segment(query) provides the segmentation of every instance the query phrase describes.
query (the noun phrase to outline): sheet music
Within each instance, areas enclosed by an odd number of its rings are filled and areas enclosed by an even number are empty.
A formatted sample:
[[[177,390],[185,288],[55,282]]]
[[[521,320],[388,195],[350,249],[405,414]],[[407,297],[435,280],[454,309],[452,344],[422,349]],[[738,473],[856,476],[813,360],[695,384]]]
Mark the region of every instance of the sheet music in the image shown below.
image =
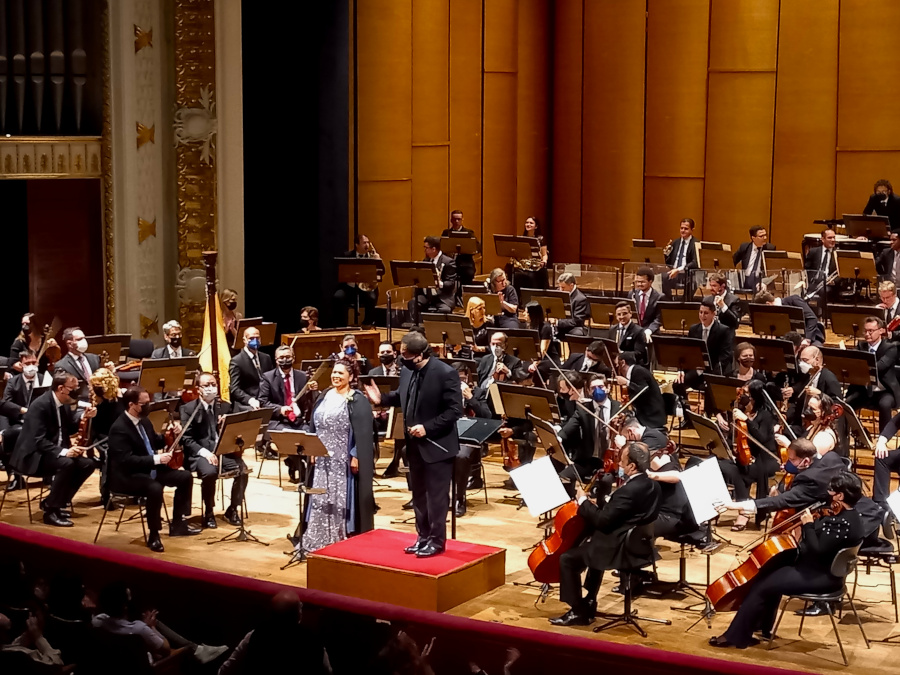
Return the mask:
[[[887,500],[887,503],[895,517],[900,521],[900,488],[898,490],[890,494]]]
[[[718,463],[715,457],[711,457],[698,465],[680,474],[681,482],[686,494],[696,523],[701,524],[715,518],[718,514],[715,505],[731,502],[731,498]]]
[[[542,514],[571,501],[563,486],[549,456],[545,456],[510,471],[510,475],[527,506],[530,514],[534,517],[538,517]]]

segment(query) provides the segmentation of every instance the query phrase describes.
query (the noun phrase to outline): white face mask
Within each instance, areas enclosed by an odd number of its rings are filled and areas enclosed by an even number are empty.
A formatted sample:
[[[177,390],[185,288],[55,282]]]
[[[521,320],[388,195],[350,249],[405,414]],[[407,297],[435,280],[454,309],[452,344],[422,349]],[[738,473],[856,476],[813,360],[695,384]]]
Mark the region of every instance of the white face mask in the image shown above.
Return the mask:
[[[798,364],[799,369],[802,374],[806,374],[811,371],[812,367],[809,363],[802,361],[801,360]]]
[[[502,346],[498,345],[492,345],[492,351],[496,358],[500,358],[504,355],[504,350]]]
[[[618,448],[621,449],[625,447],[627,440],[623,435],[617,434],[615,437],[615,443]]]
[[[37,374],[38,370],[38,365],[24,365],[23,368],[23,373],[26,378],[31,379]]]
[[[204,401],[208,403],[213,401],[216,397],[218,393],[218,389],[217,386],[206,386],[201,388],[201,394]]]
[[[86,353],[88,346],[87,340],[84,337],[76,342],[76,347],[78,351],[82,354]]]

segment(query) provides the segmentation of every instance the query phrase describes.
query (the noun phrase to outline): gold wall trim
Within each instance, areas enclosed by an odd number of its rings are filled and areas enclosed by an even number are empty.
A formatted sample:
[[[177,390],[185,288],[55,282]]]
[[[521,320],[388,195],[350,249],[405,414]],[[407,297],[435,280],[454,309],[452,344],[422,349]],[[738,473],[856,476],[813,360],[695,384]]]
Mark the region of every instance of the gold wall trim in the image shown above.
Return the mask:
[[[102,144],[101,137],[47,137],[5,137],[0,140],[0,179],[71,178],[81,178],[102,177]]]
[[[108,333],[116,333],[115,274],[114,214],[112,155],[112,107],[110,25],[109,3],[104,1],[101,22],[103,57],[103,104],[102,111],[101,160],[104,225],[104,260],[106,303],[106,325]]]

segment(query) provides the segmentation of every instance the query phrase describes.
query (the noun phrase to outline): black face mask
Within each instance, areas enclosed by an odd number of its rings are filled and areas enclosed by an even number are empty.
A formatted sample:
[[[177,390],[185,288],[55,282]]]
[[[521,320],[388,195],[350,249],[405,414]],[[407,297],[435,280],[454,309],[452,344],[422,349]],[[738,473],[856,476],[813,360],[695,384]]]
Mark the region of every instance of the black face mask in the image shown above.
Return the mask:
[[[811,421],[816,419],[816,414],[814,410],[807,406],[803,409],[802,414],[803,419],[807,421]]]
[[[101,387],[95,387],[94,386],[93,391],[96,396],[101,399],[104,398],[104,389]]]
[[[301,319],[300,322],[300,329],[301,331],[305,329],[309,326],[309,321],[306,319]]]
[[[386,366],[392,364],[395,359],[395,355],[391,354],[383,354],[379,355],[379,359],[380,363]]]
[[[237,302],[235,301],[232,301],[225,303],[225,307],[231,311],[235,310],[237,306]]]
[[[400,361],[402,366],[403,367],[408,369],[412,371],[416,371],[417,361],[413,358],[405,358],[401,357]]]
[[[141,408],[138,415],[140,419],[147,419],[150,414],[150,409],[149,404],[144,404]]]
[[[178,336],[179,337],[174,337],[170,338],[169,342],[170,346],[174,349],[180,348],[182,344],[182,337]]]
[[[281,369],[286,371],[291,369],[293,365],[293,361],[290,359],[281,359],[276,362]]]

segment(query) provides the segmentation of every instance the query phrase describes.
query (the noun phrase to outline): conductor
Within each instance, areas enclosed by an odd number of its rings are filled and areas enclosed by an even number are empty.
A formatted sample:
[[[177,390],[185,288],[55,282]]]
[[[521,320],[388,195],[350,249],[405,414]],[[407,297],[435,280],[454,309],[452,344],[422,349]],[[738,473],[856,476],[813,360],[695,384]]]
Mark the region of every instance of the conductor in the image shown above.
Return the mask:
[[[366,394],[374,405],[401,406],[406,427],[405,433],[413,506],[416,520],[417,540],[404,551],[422,558],[437,555],[444,551],[446,538],[446,518],[455,457],[460,450],[456,424],[462,413],[462,398],[459,392],[459,376],[452,367],[431,356],[427,339],[421,333],[409,333],[402,338],[400,352],[402,369],[398,389],[383,395],[373,383],[366,384]]]

